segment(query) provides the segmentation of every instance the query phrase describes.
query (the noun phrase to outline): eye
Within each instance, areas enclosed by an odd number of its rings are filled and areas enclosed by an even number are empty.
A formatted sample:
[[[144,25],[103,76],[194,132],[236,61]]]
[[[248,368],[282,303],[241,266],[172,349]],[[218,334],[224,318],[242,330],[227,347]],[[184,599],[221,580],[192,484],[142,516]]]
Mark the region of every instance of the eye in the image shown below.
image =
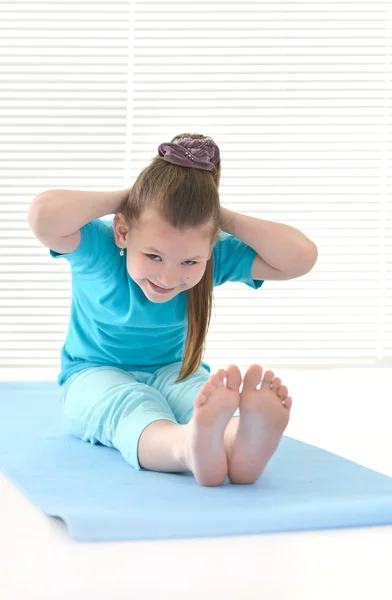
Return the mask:
[[[157,255],[151,254],[146,254],[146,256],[148,256],[150,260],[154,261],[152,262],[158,262],[154,260],[150,257],[156,257],[161,258]],[[190,265],[185,265],[188,266],[194,266],[192,265],[197,264],[197,261],[185,261],[183,262],[193,263]]]

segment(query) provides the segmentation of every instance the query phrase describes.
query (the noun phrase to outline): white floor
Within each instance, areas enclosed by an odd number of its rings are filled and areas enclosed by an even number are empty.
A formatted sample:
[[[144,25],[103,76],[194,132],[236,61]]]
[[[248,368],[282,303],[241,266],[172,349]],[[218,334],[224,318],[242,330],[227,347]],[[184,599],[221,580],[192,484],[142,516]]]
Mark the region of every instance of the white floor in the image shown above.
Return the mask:
[[[65,526],[60,520],[47,517],[33,506],[4,476],[0,476],[0,600],[125,599],[146,600],[205,599],[326,600],[374,598],[391,600],[392,596],[391,558],[392,554],[392,526],[218,538],[85,544],[70,541]],[[329,371],[288,371],[276,373],[288,388],[293,400],[291,420],[284,434],[333,452],[392,477],[391,392],[392,370],[337,369]]]

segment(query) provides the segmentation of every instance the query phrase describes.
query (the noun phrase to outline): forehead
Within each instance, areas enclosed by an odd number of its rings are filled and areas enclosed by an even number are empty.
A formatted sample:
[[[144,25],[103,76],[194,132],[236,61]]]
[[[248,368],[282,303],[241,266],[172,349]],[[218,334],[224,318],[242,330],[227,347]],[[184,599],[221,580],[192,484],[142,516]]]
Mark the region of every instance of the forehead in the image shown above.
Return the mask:
[[[186,260],[203,259],[208,252],[211,241],[211,236],[212,222],[201,227],[195,228],[190,228],[182,232],[170,225],[156,213],[146,211],[139,223],[137,244],[145,250],[166,256],[173,255],[177,255],[179,251],[185,256],[186,254]]]
[[[194,242],[195,243],[200,242],[202,243],[210,238],[212,227],[212,220],[208,223],[199,227],[192,227],[181,231],[173,227],[162,218],[154,211],[150,210],[146,210],[143,214],[139,222],[139,230],[143,235],[144,239],[151,236],[156,236],[160,239],[164,239],[171,238],[179,240],[185,240]]]

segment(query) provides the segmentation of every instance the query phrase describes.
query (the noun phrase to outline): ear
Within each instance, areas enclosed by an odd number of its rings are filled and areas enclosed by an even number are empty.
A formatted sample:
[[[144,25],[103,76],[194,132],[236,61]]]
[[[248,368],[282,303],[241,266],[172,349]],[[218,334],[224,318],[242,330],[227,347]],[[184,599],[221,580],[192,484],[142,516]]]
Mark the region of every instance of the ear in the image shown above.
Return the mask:
[[[123,216],[121,213],[116,213],[115,218],[114,216],[113,226],[116,243],[123,244],[127,242],[128,229]]]

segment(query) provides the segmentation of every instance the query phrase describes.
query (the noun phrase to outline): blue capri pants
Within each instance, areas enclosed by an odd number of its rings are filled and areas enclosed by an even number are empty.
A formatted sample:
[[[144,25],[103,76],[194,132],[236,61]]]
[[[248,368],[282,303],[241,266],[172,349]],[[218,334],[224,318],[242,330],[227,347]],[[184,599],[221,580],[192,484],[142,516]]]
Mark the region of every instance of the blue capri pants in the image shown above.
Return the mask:
[[[212,375],[202,364],[195,373],[179,383],[173,384],[179,374],[182,362],[177,362],[163,367],[152,373],[139,371],[125,371],[121,369],[107,366],[88,368],[73,375],[65,382],[60,399],[62,410],[69,433],[87,442],[94,444],[100,444],[117,449],[128,463],[137,470],[143,470],[138,459],[138,442],[143,431],[152,422],[163,419],[182,424],[188,423],[193,416],[194,400],[202,386]],[[239,409],[232,416],[238,416]]]

